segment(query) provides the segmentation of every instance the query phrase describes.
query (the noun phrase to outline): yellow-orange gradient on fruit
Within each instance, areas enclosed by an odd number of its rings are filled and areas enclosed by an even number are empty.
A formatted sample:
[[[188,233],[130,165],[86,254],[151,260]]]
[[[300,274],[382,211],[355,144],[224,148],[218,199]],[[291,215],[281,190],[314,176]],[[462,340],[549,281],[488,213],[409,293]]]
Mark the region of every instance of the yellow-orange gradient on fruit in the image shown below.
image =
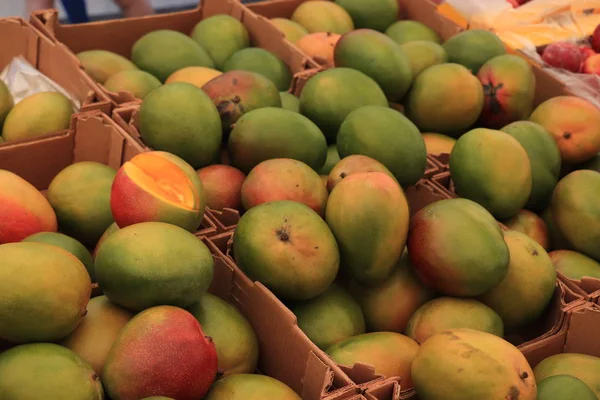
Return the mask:
[[[32,185],[14,173],[0,169],[0,244],[15,242],[19,242],[25,238],[35,233],[42,232],[57,232],[57,221],[56,216],[52,208],[44,196]]]
[[[111,194],[111,209],[116,223],[121,228],[134,224],[144,222],[164,222],[179,226],[190,231],[197,229],[203,216],[205,205],[204,191],[201,183],[192,167],[180,158],[169,153],[163,152],[147,152],[136,156],[122,166],[119,170],[113,184]]]

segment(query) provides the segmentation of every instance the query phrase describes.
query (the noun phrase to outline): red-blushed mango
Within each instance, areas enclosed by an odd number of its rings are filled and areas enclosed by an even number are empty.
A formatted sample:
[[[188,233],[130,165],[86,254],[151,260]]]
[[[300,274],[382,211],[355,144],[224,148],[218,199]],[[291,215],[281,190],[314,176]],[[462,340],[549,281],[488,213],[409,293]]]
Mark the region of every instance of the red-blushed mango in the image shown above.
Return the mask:
[[[244,181],[241,190],[241,198],[244,209],[248,210],[261,204],[274,201],[289,200],[305,204],[323,217],[328,197],[328,193],[319,175],[307,165],[299,161],[285,158],[265,160],[253,168]]]
[[[341,35],[329,32],[316,32],[304,36],[295,43],[294,45],[319,64],[326,67],[334,67],[335,63],[334,58],[334,51],[336,45],[342,36]]]
[[[40,232],[56,232],[57,228],[57,219],[54,211],[49,203],[43,195],[31,184],[14,173],[4,170],[0,170],[0,201],[2,205],[0,208],[0,244],[14,242],[18,242],[31,235]]]
[[[82,64],[85,72],[100,84],[104,84],[109,77],[119,72],[127,70],[138,70],[138,67],[132,62],[126,58],[116,53],[104,50],[89,50],[78,53],[77,57]]]
[[[441,44],[442,40],[438,34],[430,28],[421,22],[409,20],[400,20],[391,25],[384,32],[400,45],[410,42],[417,41],[430,41],[437,44]]]
[[[509,259],[509,249],[503,238],[501,229],[492,216],[481,206],[470,200],[460,198],[440,200],[425,207],[412,217],[408,240],[408,250],[411,261],[417,274],[426,285],[446,295],[465,297],[481,295],[502,281],[508,271]],[[469,248],[465,248],[464,243],[469,243]]]
[[[571,280],[580,280],[584,277],[588,277],[600,279],[600,263],[581,253],[569,250],[558,250],[548,253],[557,272],[559,272]]]
[[[119,93],[117,92],[124,91],[129,92],[139,99],[143,99],[148,93],[162,85],[160,81],[152,75],[146,72],[137,70],[132,70],[128,71],[121,71],[111,76],[104,84],[104,88],[112,92]]]
[[[330,32],[339,34],[343,34],[354,29],[354,24],[352,18],[345,9],[332,2],[314,1],[308,1],[299,5],[291,16],[291,20],[301,25],[311,33],[320,32]]]
[[[120,229],[118,225],[116,223],[112,223],[106,230],[102,235],[98,241],[92,253],[92,256],[95,260],[96,254],[97,252],[102,243],[111,235],[116,232]]]
[[[560,375],[568,375],[579,379],[585,383],[589,388],[593,390],[596,396],[600,398],[600,358],[585,354],[573,353],[563,353],[548,357],[542,361],[535,367],[534,372],[536,381],[540,382],[550,377]]]
[[[525,234],[534,240],[543,247],[547,252],[550,248],[550,240],[548,230],[546,224],[542,218],[533,212],[526,210],[521,210],[517,215],[503,222],[509,229]]]
[[[173,83],[178,82],[183,82],[192,84],[200,89],[207,83],[211,80],[222,74],[222,72],[211,68],[203,67],[197,67],[194,66],[190,67],[186,67],[172,73],[169,77],[165,82],[165,84]]]
[[[336,185],[328,198],[325,218],[340,247],[341,264],[357,282],[367,285],[376,285],[385,281],[391,274],[405,247],[409,222],[409,208],[403,190],[394,179],[381,172],[367,172],[349,175]]]
[[[90,247],[95,245],[103,233],[114,221],[110,205],[111,187],[116,174],[114,169],[106,165],[95,162],[79,162],[71,165],[62,170],[50,183],[47,193],[47,197],[56,214],[60,231]]]
[[[195,25],[190,35],[198,43],[206,50],[214,61],[216,69],[222,70],[226,62],[238,51],[250,46],[250,39],[249,34],[244,24],[238,19],[230,15],[224,14],[218,14],[203,19]]]
[[[533,109],[536,81],[531,66],[521,57],[514,55],[502,55],[488,60],[479,70],[477,76],[483,86],[485,98],[483,110],[479,120],[487,128],[499,129],[508,124],[517,121],[527,119]]]
[[[188,309],[200,323],[205,334],[213,339],[217,351],[219,372],[224,376],[242,373],[253,373],[256,369],[259,353],[258,339],[249,322],[234,306],[216,296],[209,293],[204,293],[195,304]]]
[[[600,110],[589,102],[581,98],[573,96],[558,96],[550,99],[541,104],[534,110],[529,119],[541,125],[552,134],[558,145],[563,162],[572,164],[587,161],[600,152]]]
[[[343,288],[334,283],[324,293],[308,301],[294,305],[290,310],[295,314],[299,327],[308,337],[314,343],[322,350],[326,350],[335,344],[351,337],[365,333],[365,320],[360,306],[352,296]]]
[[[283,33],[285,38],[289,41],[294,44],[300,39],[305,36],[309,34],[308,30],[301,25],[289,19],[285,18],[271,18],[270,22],[274,25]]]
[[[554,191],[551,203],[551,211],[558,230],[572,246],[576,250],[591,257],[600,262],[600,218],[600,204],[596,196],[600,191],[600,173],[590,170],[579,170],[569,174],[558,183]]]
[[[141,222],[164,222],[179,226],[189,231],[195,231],[199,226],[203,216],[206,202],[206,198],[202,184],[196,173],[189,164],[178,157],[166,152],[145,152],[134,157],[119,169],[113,183],[110,198],[110,204],[113,216],[118,226],[122,228]]]
[[[391,276],[379,285],[371,287],[358,284],[354,280],[350,284],[351,292],[360,304],[365,318],[366,325],[369,331],[383,331],[403,333],[409,320],[417,309],[433,297],[433,292],[422,284],[413,272],[407,252],[404,252]]]
[[[420,400],[492,399],[536,400],[537,389],[532,370],[522,353],[514,346],[498,336],[485,332],[468,329],[455,329],[442,332],[433,336],[422,344],[412,364],[411,376]]]
[[[237,225],[233,238],[234,258],[241,269],[252,279],[260,281],[277,295],[289,300],[307,300],[315,297],[324,292],[335,279],[339,269],[340,260],[338,246],[330,229],[320,216],[306,205],[292,201],[276,201],[257,205],[244,214]]]
[[[58,247],[42,243],[26,242],[24,243],[9,243],[0,246],[0,321],[0,338],[15,343],[43,342],[57,341],[67,336],[77,327],[84,316],[91,292],[91,280],[82,263],[73,255]]]
[[[598,400],[598,399],[592,390],[581,380],[572,376],[566,375],[556,375],[538,382],[538,394],[537,400],[557,400],[566,399],[589,400]]]
[[[468,132],[459,138],[452,151],[449,163],[450,170],[458,195],[476,202],[483,206],[495,217],[499,219],[506,219],[514,216],[524,207],[530,196],[532,185],[532,176],[530,160],[527,153],[521,144],[513,137],[506,133],[500,131],[482,128],[478,128]]]
[[[338,364],[351,367],[357,363],[361,363],[373,366],[376,374],[388,377],[400,377],[403,383],[402,388],[406,390],[413,387],[411,377],[411,365],[419,347],[415,341],[406,336],[391,332],[374,332],[351,337],[327,349],[326,353]]]
[[[369,157],[362,155],[351,155],[344,158],[337,163],[330,171],[327,182],[327,189],[331,192],[335,187],[338,184],[346,177],[352,174],[364,172],[381,172],[391,177],[395,180],[396,179],[391,171],[386,168],[382,163]]]
[[[504,239],[509,248],[510,256],[510,261],[507,274],[502,281],[480,297],[480,300],[497,312],[503,320],[506,331],[514,332],[525,325],[535,322],[544,312],[552,299],[556,284],[556,273],[550,258],[542,246],[526,235],[515,231],[505,231]]]
[[[396,0],[380,0],[372,2],[365,2],[362,0],[336,0],[335,2],[344,8],[350,15],[357,29],[365,28],[383,32],[398,19],[400,6]]]
[[[168,304],[186,308],[196,302],[199,294],[206,292],[212,281],[214,262],[209,250],[204,243],[191,233],[174,225],[158,222],[146,222],[132,225],[121,229],[111,235],[102,243],[96,255],[95,264],[98,282],[104,293],[111,301],[133,311],[140,311],[158,305]]]
[[[97,374],[101,376],[109,352],[121,331],[124,327],[135,314],[110,302],[106,296],[98,296],[90,300],[87,307],[87,313],[77,328],[68,336],[60,342],[61,345],[70,349],[80,356],[84,361],[88,362]]]
[[[209,390],[217,375],[217,352],[211,339],[205,335],[199,323],[193,315],[183,309],[171,306],[158,306],[147,309],[135,316],[122,330],[110,351],[106,361],[103,373],[103,383],[109,396],[114,399],[125,400],[135,400],[154,395],[162,395],[181,400],[195,400],[203,398]]]
[[[471,299],[448,297],[439,297],[426,303],[415,312],[408,323],[406,330],[406,335],[410,337],[418,343],[422,344],[432,336],[447,330],[462,328],[472,329],[493,334],[500,337],[504,336],[504,326],[501,317],[493,310],[484,304],[476,300]]]
[[[290,400],[302,400],[290,387],[275,379],[268,376],[256,374],[235,374],[219,380],[213,385],[209,393],[203,400],[262,400],[267,399]]]
[[[0,391],[3,399],[32,399],[59,400],[67,399],[78,400],[104,400],[104,391],[99,376],[95,373],[91,366],[70,350],[54,343],[36,343],[18,346],[0,354]]]
[[[434,133],[423,133],[422,135],[424,140],[427,152],[429,154],[437,155],[438,154],[450,154],[456,142],[456,139],[446,135]]]
[[[241,209],[241,189],[246,176],[243,172],[231,166],[218,164],[220,165],[212,165],[198,170],[197,174],[203,186],[206,198],[206,206],[212,209],[220,210],[224,208]]]

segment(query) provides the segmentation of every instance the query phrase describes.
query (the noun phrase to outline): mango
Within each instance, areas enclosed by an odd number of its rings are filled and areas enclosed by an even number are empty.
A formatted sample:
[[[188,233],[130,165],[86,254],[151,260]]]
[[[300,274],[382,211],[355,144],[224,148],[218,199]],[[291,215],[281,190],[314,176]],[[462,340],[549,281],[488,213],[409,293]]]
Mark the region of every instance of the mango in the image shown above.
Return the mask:
[[[503,132],[483,128],[479,128],[468,132],[459,138],[452,151],[449,163],[451,173],[459,196],[475,201],[484,207],[495,217],[499,219],[507,219],[516,215],[523,207],[529,199],[532,187],[532,176],[530,160],[523,146],[511,136]]]
[[[541,211],[547,207],[550,201],[554,188],[558,181],[561,168],[561,158],[558,146],[550,133],[542,126],[536,123],[528,121],[518,121],[505,126],[501,130],[514,137],[523,147],[527,153],[530,161],[532,176],[532,187],[530,196],[525,206],[534,211]]]
[[[562,375],[566,375],[574,377],[585,383],[594,393],[597,397],[600,396],[600,358],[585,354],[571,353],[563,353],[554,355],[545,359],[536,366],[534,370],[536,382],[541,382],[550,377]]]
[[[400,46],[402,50],[408,59],[410,66],[413,78],[420,74],[424,70],[432,66],[447,63],[448,59],[446,52],[439,44],[430,41],[422,40],[406,42]]]
[[[550,239],[547,226],[544,220],[536,214],[527,210],[521,210],[517,215],[503,222],[505,226],[512,230],[523,233],[535,241],[547,251],[550,249]]]
[[[97,375],[102,376],[104,366],[109,352],[121,331],[128,322],[133,318],[134,314],[110,302],[106,296],[100,296],[91,299],[88,304],[86,316],[82,320],[78,327],[68,336],[61,341],[60,344],[76,353],[93,368]]]
[[[301,25],[289,19],[285,18],[271,18],[270,22],[274,25],[283,33],[285,38],[292,43],[296,43],[302,37],[309,34],[308,30]]]
[[[215,379],[217,372],[217,352],[211,339],[205,335],[200,325],[193,315],[183,309],[171,306],[159,306],[150,308],[136,315],[123,329],[109,353],[103,372],[103,383],[110,397],[119,400],[135,400],[154,395],[166,396],[181,400],[196,400],[204,397]]]
[[[141,222],[164,222],[176,225],[192,232],[196,230],[200,224],[204,213],[206,202],[203,186],[194,169],[184,161],[178,157],[166,152],[146,152],[137,155],[123,165],[117,173],[113,183],[110,198],[110,205],[115,222],[122,228]]]
[[[501,317],[493,310],[484,304],[478,301],[473,299],[446,297],[439,297],[428,302],[421,306],[412,316],[406,328],[406,335],[421,344],[425,343],[430,337],[443,331],[460,328],[466,328],[489,333],[501,337],[504,335],[504,326]]]
[[[537,400],[556,400],[567,399],[590,400],[597,400],[597,397],[591,389],[582,381],[572,376],[566,375],[557,375],[545,379],[538,383],[538,393]]]
[[[572,249],[572,247],[566,240],[560,231],[559,231],[552,213],[551,207],[549,207],[540,214],[540,216],[546,224],[548,230],[548,234],[550,243],[550,249],[556,250],[561,249]]]
[[[439,154],[450,154],[456,142],[456,139],[446,135],[434,133],[422,133],[426,148],[428,154],[438,155]]]
[[[194,66],[183,68],[174,72],[169,76],[165,82],[165,84],[180,82],[190,83],[199,88],[201,88],[208,82],[218,76],[222,74],[222,72],[217,70],[205,67],[199,67]]]
[[[291,111],[272,107],[266,107],[251,111],[241,117],[236,124],[229,137],[228,146],[231,164],[244,172],[248,173],[262,162],[272,159],[284,158],[297,160],[317,171],[324,165],[327,154],[327,142],[321,130],[305,116]],[[264,145],[270,143],[269,147]]]
[[[392,275],[379,285],[371,287],[362,285],[354,281],[350,282],[350,288],[353,295],[358,301],[362,309],[368,331],[383,331],[403,333],[410,318],[420,307],[433,297],[433,292],[424,286],[415,275],[412,270],[406,250],[398,262]]]
[[[365,28],[383,32],[398,19],[399,9],[400,11],[399,3],[395,0],[381,0],[367,3],[361,0],[335,0],[335,2],[345,9],[351,17],[357,29]]]
[[[322,294],[306,302],[295,305],[291,308],[297,319],[298,325],[311,341],[324,351],[335,344],[351,337],[365,333],[365,320],[360,306],[346,290],[334,283]]]
[[[277,87],[271,81],[260,74],[247,71],[231,71],[223,74],[208,82],[202,89],[210,97],[217,109],[222,122],[222,127],[223,137],[226,141],[231,131],[235,126],[242,115],[256,109],[266,107],[281,107],[282,104]]]
[[[176,226],[159,222],[146,222],[129,226],[119,230],[111,235],[102,243],[96,255],[95,265],[98,282],[104,293],[111,301],[133,311],[140,311],[156,305],[168,304],[183,307],[189,306],[195,302],[198,294],[206,291],[211,283],[213,274],[213,258],[205,244],[192,234]]]
[[[442,40],[436,32],[421,22],[409,20],[401,20],[392,24],[386,29],[385,33],[397,43],[401,45],[413,41],[429,41],[437,44],[441,44]]]
[[[104,50],[89,50],[78,53],[77,57],[82,64],[86,73],[99,83],[103,84],[113,75],[119,72],[129,70],[137,70],[138,68],[135,64],[126,58],[116,53]]]
[[[335,48],[338,42],[341,38],[341,35],[329,32],[316,32],[305,35],[295,43],[295,46],[320,65],[331,68],[335,66],[334,53]]]
[[[320,216],[305,204],[285,200],[265,203],[252,208],[242,216],[237,226],[233,237],[234,259],[238,265],[251,279],[260,281],[277,295],[289,300],[307,300],[315,297],[324,292],[334,280],[338,272],[340,260],[337,243],[330,229]]]
[[[20,241],[33,234],[41,232],[56,232],[57,228],[57,221],[55,213],[51,206],[44,196],[32,185],[14,173],[4,170],[0,170],[0,196],[2,204],[0,208],[0,244]]]
[[[363,172],[380,172],[389,176],[395,180],[394,174],[378,161],[366,156],[360,155],[352,155],[344,158],[337,163],[330,171],[327,181],[327,187],[330,193],[334,189],[336,185],[342,181],[346,177],[352,174]]]
[[[510,254],[499,226],[492,216],[483,207],[467,199],[458,198],[442,200],[429,204],[412,217],[408,241],[408,252],[413,266],[421,281],[429,287],[449,296],[469,297],[480,295],[488,291],[503,280],[508,271]],[[464,247],[464,243],[470,243],[468,250]]]
[[[581,98],[573,96],[556,96],[539,105],[529,117],[530,121],[538,123],[551,133],[558,145],[562,161],[567,164],[579,163],[587,161],[597,155],[600,151],[600,110],[589,102]]]
[[[218,111],[204,91],[188,83],[179,82],[165,85],[151,92],[144,100],[139,113],[139,129],[141,137],[147,145],[155,150],[171,152],[184,160],[196,169],[210,164],[217,158],[222,140],[221,125]]]
[[[578,251],[600,262],[600,248],[598,244],[600,240],[600,221],[597,217],[600,213],[600,205],[596,200],[596,195],[600,189],[600,173],[590,170],[581,170],[570,173],[559,182],[554,191],[550,206],[554,220],[559,231],[572,246],[574,250]]]
[[[327,146],[327,154],[324,166],[318,171],[322,175],[327,176],[325,179],[325,183],[327,183],[328,175],[335,166],[336,164],[340,162],[340,157],[337,148],[335,144]]]
[[[453,329],[435,335],[422,344],[413,362],[411,371],[413,383],[420,399],[425,400],[456,400],[468,398],[487,399],[505,399],[536,400],[537,389],[532,370],[524,356],[516,347],[495,335],[470,329]]]
[[[488,61],[496,57],[506,54],[506,50],[504,44],[498,36],[492,32],[480,29],[472,29],[461,32],[446,41],[443,46],[446,51],[450,63],[455,63],[463,65],[470,70],[473,74],[477,74],[483,65]]]
[[[71,333],[78,325],[86,313],[86,308],[91,292],[91,281],[83,265],[75,256],[58,247],[41,243],[26,242],[0,245],[0,262],[2,266],[0,270],[0,338],[15,343],[39,342],[60,340]]]
[[[69,128],[70,123],[73,112],[73,107],[70,100],[61,93],[53,92],[39,92],[22,100],[13,107],[6,116],[2,130],[2,135],[5,141],[9,142],[19,140],[35,138],[46,134],[59,132]]]
[[[97,251],[103,242],[111,235],[116,232],[120,229],[118,225],[116,223],[112,223],[106,230],[98,241],[96,245],[92,254],[92,256],[95,260],[95,256],[97,252]]]
[[[292,74],[288,66],[274,54],[262,48],[247,48],[237,52],[230,57],[224,65],[223,70],[225,72],[237,70],[242,70],[256,73],[262,75],[273,82],[278,91],[284,91],[289,89],[292,78]]]
[[[326,350],[327,354],[338,364],[351,367],[358,363],[367,364],[375,368],[375,374],[391,377],[400,377],[403,384],[403,391],[413,387],[411,377],[411,364],[420,347],[417,343],[408,337],[397,333],[387,332],[374,332],[356,336],[338,343]]]
[[[76,240],[70,237],[60,233],[50,232],[40,232],[27,237],[22,242],[31,242],[44,243],[62,248],[76,257],[85,267],[90,277],[92,282],[96,282],[95,277],[94,262],[90,253],[85,246]]]
[[[299,98],[292,94],[288,92],[283,91],[281,92],[280,93],[280,101],[281,99],[282,108],[291,111],[298,113],[299,113]]]
[[[209,293],[204,293],[195,304],[187,309],[199,321],[205,334],[213,340],[217,353],[219,373],[225,376],[236,374],[253,373],[256,369],[259,353],[259,346],[257,337],[247,319],[232,305]]]
[[[194,28],[190,36],[204,48],[214,61],[216,69],[222,70],[227,62],[234,53],[250,46],[250,40],[248,32],[243,23],[230,15],[221,14],[209,17],[199,22]]]
[[[332,2],[312,1],[307,1],[300,4],[292,14],[291,20],[301,25],[311,33],[320,32],[330,32],[339,34],[343,34],[354,29],[354,24],[352,18],[344,8]]]
[[[389,37],[379,32],[368,29],[358,29],[343,35],[335,46],[334,56],[335,66],[340,67],[352,68],[361,72],[375,80],[391,102],[399,102],[404,96],[411,85],[413,77],[409,60],[400,47]]]
[[[79,400],[104,400],[104,392],[100,379],[91,366],[70,350],[55,344],[47,343],[37,343],[18,346],[0,354],[0,391],[3,399],[34,399],[42,397],[47,400],[62,400],[66,399]]]
[[[241,198],[244,209],[248,210],[261,204],[274,201],[287,200],[299,202],[308,206],[320,215],[324,217],[328,197],[328,193],[319,175],[307,165],[299,161],[285,158],[278,158],[262,162],[252,169],[242,185],[241,192]]]
[[[388,107],[376,106],[364,106],[350,113],[341,125],[337,138],[337,147],[340,157],[344,158],[351,155],[358,154],[370,157],[380,162],[390,170],[402,187],[414,185],[423,176],[427,161],[427,154],[424,141],[417,127],[401,113]]]
[[[60,231],[88,246],[94,246],[108,226],[114,222],[110,203],[111,189],[116,173],[111,167],[95,162],[78,162],[65,168],[51,181],[47,193],[48,200],[56,213]]]
[[[236,168],[228,165],[211,165],[198,170],[197,174],[203,186],[206,199],[206,206],[215,210],[220,210],[226,208],[241,210],[242,203],[241,194],[242,185],[247,176],[244,173]]]
[[[588,277],[600,279],[600,263],[585,255],[571,250],[557,250],[549,253],[549,255],[556,270],[571,280],[580,280],[584,277]]]
[[[508,231],[503,234],[510,253],[510,261],[507,274],[502,281],[480,297],[480,300],[490,307],[501,316],[507,331],[513,332],[526,325],[533,322],[541,316],[546,309],[553,296],[556,283],[556,273],[550,258],[542,246],[524,234],[514,231]]]
[[[11,93],[5,82],[0,80],[0,127],[2,126],[6,117],[14,105],[14,101]],[[0,143],[2,142],[0,139]]]
[[[402,189],[395,180],[380,172],[368,172],[349,175],[336,185],[328,198],[325,218],[335,236],[340,248],[341,264],[354,279],[365,285],[377,285],[386,280],[391,274],[405,247],[409,222],[409,210],[407,201]]]
[[[151,74],[143,71],[133,70],[122,71],[113,75],[105,82],[104,87],[109,91],[117,93],[121,91],[131,92],[137,99],[144,99],[147,94],[153,90],[161,86],[161,82]]]
[[[194,66],[198,66],[214,68],[215,64],[213,60],[205,48],[188,36],[180,32],[164,29],[149,32],[136,41],[132,48],[131,59],[136,66],[145,71],[150,73],[163,82],[174,72],[185,67]]]
[[[273,378],[264,375],[246,374],[235,374],[219,380],[214,384],[204,400],[258,400],[267,399],[290,400],[300,400],[301,398],[293,390],[283,383]]]

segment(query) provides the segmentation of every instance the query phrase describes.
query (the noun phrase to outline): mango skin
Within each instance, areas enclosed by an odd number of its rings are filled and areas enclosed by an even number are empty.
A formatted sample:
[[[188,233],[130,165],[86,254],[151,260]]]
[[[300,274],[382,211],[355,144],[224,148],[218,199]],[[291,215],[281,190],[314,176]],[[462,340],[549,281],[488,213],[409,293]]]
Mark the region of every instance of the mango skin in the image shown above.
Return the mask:
[[[6,117],[14,105],[14,101],[12,95],[4,81],[0,81],[0,128],[2,126]],[[2,140],[0,140],[0,143],[2,143]],[[0,130],[1,133],[1,128]]]
[[[43,342],[57,341],[67,336],[77,327],[84,316],[91,293],[91,280],[82,263],[74,256],[65,250],[51,245],[40,243],[26,242],[0,245],[0,258],[2,266],[0,272],[0,338],[15,343]]]
[[[559,181],[554,191],[550,205],[553,218],[559,231],[574,249],[600,262],[600,223],[598,216],[600,212],[600,205],[595,197],[600,189],[600,173],[589,170],[580,170],[571,173]]]
[[[87,308],[87,313],[77,328],[68,336],[60,342],[61,345],[73,351],[81,357],[84,361],[88,362],[97,374],[101,376],[109,352],[119,334],[126,324],[133,318],[134,314],[110,302],[106,296],[100,296],[90,299]]]
[[[60,231],[78,240],[88,246],[94,246],[108,226],[114,222],[110,205],[110,193],[116,171],[110,167],[96,162],[79,162],[69,166],[61,171],[52,181],[48,189],[47,196],[49,201],[56,213]]]
[[[408,337],[397,333],[385,332],[374,332],[352,337],[333,346],[325,351],[338,364],[351,367],[358,363],[368,364],[375,368],[375,373],[388,377],[394,377],[398,376],[402,379],[403,385],[403,391],[412,388],[412,382],[410,374],[411,364],[420,346],[414,341]]]
[[[493,310],[484,304],[474,299],[466,299],[450,297],[439,297],[426,303],[415,312],[408,323],[406,330],[406,335],[421,344],[434,335],[450,329],[465,328],[486,332],[493,334],[499,337],[503,337],[504,333],[504,326],[501,317]]]
[[[273,82],[278,91],[285,91],[289,89],[292,79],[292,74],[288,66],[274,54],[262,48],[247,48],[239,51],[234,54],[228,59],[223,68],[224,72],[239,70],[243,70],[261,74]]]
[[[501,230],[494,218],[482,207],[467,199],[458,198],[437,201],[425,207],[413,216],[408,239],[408,250],[412,265],[422,282],[429,287],[449,296],[470,297],[485,293],[501,281],[508,271],[509,259],[509,250],[503,238]],[[461,243],[471,243],[467,258]]]
[[[299,98],[289,92],[281,91],[280,96],[282,107],[284,109],[298,113],[299,113]]]
[[[301,25],[295,22],[285,18],[273,18],[269,21],[274,25],[283,33],[285,38],[292,43],[296,43],[300,38],[309,34],[308,30]]]
[[[328,3],[313,1],[301,3],[296,9],[292,15],[291,20],[301,25],[308,30],[309,33],[324,32],[330,32],[339,34],[343,34],[354,29],[354,24],[352,18],[345,9],[332,2],[326,2]]]
[[[544,379],[538,383],[538,395],[537,400],[556,400],[567,399],[590,400],[598,400],[597,396],[594,393],[584,382],[572,376],[566,375],[557,375]]]
[[[201,89],[206,83],[213,79],[222,74],[222,72],[214,69],[203,67],[197,67],[193,66],[183,68],[172,73],[169,77],[165,82],[165,84],[180,82],[189,83]]]
[[[319,174],[327,176],[331,171],[340,161],[340,156],[337,149],[337,146],[334,144],[327,147],[327,154],[326,158],[325,163],[321,169],[319,170]]]
[[[293,390],[283,383],[273,378],[264,375],[252,374],[236,374],[221,379],[214,384],[204,400],[260,400],[267,399],[290,400],[302,400]]]
[[[190,36],[204,48],[214,61],[216,69],[222,70],[226,62],[238,51],[250,46],[250,41],[249,34],[246,28],[240,21],[229,15],[220,14],[212,16],[202,20],[194,27]]]
[[[42,232],[27,237],[22,242],[33,242],[50,244],[61,248],[76,256],[83,265],[84,265],[90,276],[92,282],[95,282],[94,262],[90,253],[85,246],[76,240],[70,237],[60,233],[48,232]]]
[[[401,49],[407,57],[410,65],[413,78],[418,75],[426,69],[432,66],[447,63],[448,59],[446,52],[439,44],[429,41],[423,40],[404,43],[401,45]]]
[[[407,20],[401,20],[392,24],[386,29],[385,33],[393,39],[397,43],[401,45],[405,43],[416,41],[429,41],[438,44],[442,44],[442,39],[438,34],[426,25],[417,21]]]
[[[195,304],[187,309],[199,321],[205,334],[213,339],[216,348],[219,372],[224,376],[235,374],[252,373],[256,370],[259,353],[258,339],[249,322],[234,306],[209,293],[205,293]]]
[[[367,172],[380,172],[385,174],[396,180],[394,174],[380,162],[370,157],[358,154],[354,154],[343,158],[334,165],[330,171],[327,180],[327,189],[331,192],[339,182],[346,177],[354,173]]]
[[[473,74],[477,74],[483,65],[488,61],[496,57],[506,54],[506,49],[503,43],[497,35],[489,31],[480,29],[471,29],[473,30],[464,31],[448,39],[443,45],[448,55],[449,62],[463,65],[470,70]]]
[[[161,86],[163,84],[156,78],[147,72],[135,70],[131,70],[127,71],[121,71],[111,76],[104,84],[105,89],[117,93],[120,91],[126,91],[132,93],[137,99],[144,99],[147,94],[153,90]]]
[[[70,350],[58,345],[49,343],[38,343],[18,346],[0,354],[0,392],[5,399],[30,399],[39,398],[42,393],[45,400],[62,400],[67,398],[74,400],[104,400],[104,391],[100,379],[88,363],[84,361]]]
[[[346,10],[351,17],[357,29],[365,28],[383,32],[398,19],[399,9],[399,3],[394,0],[385,0],[369,3],[359,0],[336,0],[335,2]]]
[[[281,298],[293,300],[307,300],[315,297],[324,292],[336,278],[340,262],[338,246],[330,229],[320,216],[307,206],[296,202],[284,200],[261,204],[247,211],[239,221],[233,237],[234,257],[237,264],[251,279],[260,281]]]
[[[89,50],[78,53],[77,57],[82,64],[86,73],[99,83],[104,84],[110,76],[122,71],[134,70],[138,70],[138,67],[132,62],[126,58],[116,53],[104,50]]]
[[[534,321],[541,316],[546,309],[553,296],[556,283],[556,273],[550,258],[542,246],[524,234],[514,231],[508,231],[503,233],[510,252],[510,261],[507,274],[502,281],[480,297],[482,301],[497,312],[501,316],[507,331],[514,331],[525,325]]]
[[[562,353],[546,358],[535,367],[534,371],[536,381],[541,382],[550,377],[560,375],[567,375],[575,377],[582,381],[594,392],[596,396],[600,398],[600,358],[585,354],[569,353]]]
[[[427,153],[435,155],[440,154],[451,154],[453,148],[457,140],[447,135],[432,133],[423,133],[423,138],[425,142]]]
[[[50,204],[42,194],[32,185],[14,173],[4,170],[0,170],[0,197],[2,205],[0,208],[0,244],[20,241],[33,234],[41,232],[56,232],[57,228],[57,219],[55,213]]]
[[[516,216],[502,222],[510,229],[527,235],[538,243],[547,251],[550,249],[550,239],[547,225],[541,217],[531,211],[525,210],[521,210]]]
[[[214,261],[206,245],[192,234],[176,226],[159,222],[146,222],[129,226],[112,234],[102,243],[96,255],[95,265],[98,282],[104,293],[111,301],[133,311],[140,311],[158,305],[172,305],[180,307],[187,307],[194,303],[198,294],[206,291],[212,281]]]
[[[95,259],[96,254],[99,248],[104,241],[111,235],[120,229],[118,225],[115,222],[109,226],[98,241],[91,256]]]
[[[548,253],[553,263],[556,270],[568,278],[574,280],[581,280],[584,276],[600,279],[600,263],[585,255],[571,250],[558,250]]]
[[[383,173],[374,172],[353,174],[344,178],[331,192],[327,205],[325,218],[335,236],[340,248],[341,264],[355,280],[366,285],[377,285],[386,280],[391,274],[405,247],[409,222],[409,210],[407,201],[403,191],[396,181]]]
[[[71,117],[73,113],[73,107],[70,100],[61,93],[51,92],[39,92],[24,99],[15,105],[7,115],[2,128],[2,135],[5,141],[9,142],[19,140],[35,138],[47,134],[54,133],[68,129],[70,125]]]
[[[505,399],[536,400],[537,388],[533,373],[526,359],[518,349],[503,339],[489,333],[466,329],[455,329],[442,332],[433,336],[422,344],[412,364],[412,377],[415,388],[421,400],[461,400],[466,398],[473,399]]]

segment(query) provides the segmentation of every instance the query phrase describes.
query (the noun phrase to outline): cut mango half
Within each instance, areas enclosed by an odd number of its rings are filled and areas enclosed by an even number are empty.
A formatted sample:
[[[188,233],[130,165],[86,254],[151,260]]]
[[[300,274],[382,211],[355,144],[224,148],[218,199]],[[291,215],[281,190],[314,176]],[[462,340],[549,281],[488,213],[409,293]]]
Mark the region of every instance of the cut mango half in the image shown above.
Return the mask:
[[[159,155],[152,153],[143,153],[133,158],[128,162],[123,165],[124,171],[129,178],[143,189],[160,199],[170,204],[183,208],[196,211],[198,202],[197,199],[198,195],[192,182],[181,168],[169,160]]]

